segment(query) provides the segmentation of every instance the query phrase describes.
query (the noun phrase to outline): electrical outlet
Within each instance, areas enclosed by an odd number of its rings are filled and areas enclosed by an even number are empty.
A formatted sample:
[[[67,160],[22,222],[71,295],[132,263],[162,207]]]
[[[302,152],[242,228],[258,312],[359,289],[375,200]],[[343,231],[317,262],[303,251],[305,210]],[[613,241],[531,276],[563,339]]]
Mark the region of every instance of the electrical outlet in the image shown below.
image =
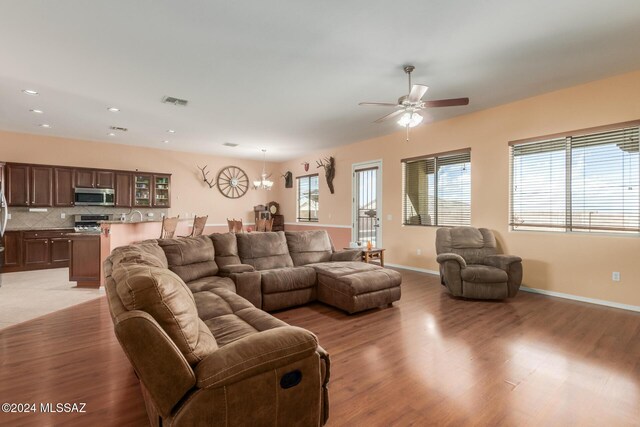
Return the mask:
[[[612,281],[619,282],[621,280],[620,273],[621,272],[612,272]]]
[[[421,255],[422,254],[422,250],[418,248],[416,251],[417,256],[418,255]]]
[[[154,217],[154,213],[150,212],[148,214],[147,212],[147,217]]]
[[[11,218],[11,214],[9,213],[7,213],[7,219],[10,220]]]
[[[66,214],[65,213],[61,213],[60,215],[61,219],[65,219],[66,218]]]
[[[388,214],[387,216],[387,220],[390,221],[392,221],[393,217],[392,214]]]

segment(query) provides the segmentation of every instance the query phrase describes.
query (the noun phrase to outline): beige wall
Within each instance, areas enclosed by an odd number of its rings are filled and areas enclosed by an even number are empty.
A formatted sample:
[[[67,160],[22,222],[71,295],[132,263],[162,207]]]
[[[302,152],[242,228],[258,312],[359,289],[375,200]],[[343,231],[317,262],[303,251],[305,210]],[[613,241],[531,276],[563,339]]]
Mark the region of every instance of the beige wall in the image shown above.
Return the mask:
[[[273,171],[276,182],[275,189],[270,191],[249,189],[247,195],[238,199],[227,199],[216,188],[210,189],[202,180],[200,171],[196,165],[203,166],[208,164],[209,176],[214,178],[219,170],[225,166],[234,165],[243,169],[251,180],[259,176],[262,169],[262,162],[164,150],[94,142],[0,131],[0,161],[118,169],[168,173],[172,173],[171,204],[170,215],[178,214],[183,218],[188,214],[209,215],[208,224],[226,224],[226,217],[242,218],[246,222],[253,222],[253,206],[278,199],[279,187],[284,187],[284,183],[273,164],[267,163],[267,171]]]
[[[300,162],[309,161],[314,171],[315,160],[332,154],[336,159],[335,195],[330,194],[320,168],[320,224],[335,225],[351,225],[351,165],[356,162],[383,159],[383,239],[387,262],[430,270],[437,270],[434,245],[435,227],[406,227],[401,225],[401,159],[409,157],[468,147],[472,148],[472,224],[493,229],[505,251],[524,257],[525,285],[530,287],[640,306],[640,238],[581,234],[560,234],[541,232],[512,232],[507,225],[509,190],[507,141],[632,120],[640,119],[640,71],[631,73],[523,100],[448,120],[420,126],[412,131],[410,143],[405,142],[403,130],[386,136],[316,153],[282,164],[280,169],[293,171],[294,177],[305,174]],[[282,189],[281,205],[286,219],[295,218],[295,189]],[[611,271],[621,271],[621,281],[616,283],[611,281]],[[422,250],[422,255],[415,254],[418,248]]]

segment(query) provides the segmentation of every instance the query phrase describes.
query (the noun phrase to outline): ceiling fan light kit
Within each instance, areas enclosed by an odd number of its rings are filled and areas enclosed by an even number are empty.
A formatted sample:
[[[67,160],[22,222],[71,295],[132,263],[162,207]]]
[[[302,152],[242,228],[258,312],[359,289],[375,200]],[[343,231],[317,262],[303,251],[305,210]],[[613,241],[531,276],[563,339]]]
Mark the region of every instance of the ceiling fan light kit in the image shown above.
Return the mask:
[[[443,99],[441,100],[427,101],[421,100],[430,87],[418,84],[412,85],[411,78],[411,73],[416,69],[411,64],[403,67],[404,72],[408,75],[408,85],[409,93],[398,98],[397,103],[362,102],[358,105],[368,105],[390,107],[395,107],[396,111],[388,114],[374,121],[375,123],[379,123],[391,118],[394,118],[401,115],[397,123],[407,129],[407,142],[408,140],[408,130],[422,123],[424,117],[417,112],[427,108],[457,106],[468,105],[470,99],[466,98]]]

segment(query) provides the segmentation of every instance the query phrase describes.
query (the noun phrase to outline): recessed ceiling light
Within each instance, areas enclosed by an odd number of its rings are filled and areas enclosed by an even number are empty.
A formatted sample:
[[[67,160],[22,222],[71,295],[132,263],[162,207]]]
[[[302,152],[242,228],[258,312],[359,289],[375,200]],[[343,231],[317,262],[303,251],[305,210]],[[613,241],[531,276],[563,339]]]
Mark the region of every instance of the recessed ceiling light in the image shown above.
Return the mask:
[[[43,110],[37,109],[30,109],[29,111],[33,113],[42,114],[43,114]]]
[[[116,135],[115,133],[107,133],[109,134],[107,135],[112,137]]]
[[[169,140],[163,140],[162,142],[166,144],[170,143],[169,142]]]
[[[228,142],[226,142],[222,144],[223,146],[232,147],[236,147],[240,144]]]
[[[35,95],[33,96],[40,94],[37,91],[28,89],[23,89],[22,92],[29,95]]]
[[[48,124],[44,123],[46,124],[41,124],[38,126],[45,128],[51,128],[51,126],[52,125]]]
[[[121,110],[118,108],[114,107],[110,107],[109,106],[108,111],[113,112],[118,112]]]
[[[172,129],[168,129],[167,132],[171,134],[174,134],[176,131]]]

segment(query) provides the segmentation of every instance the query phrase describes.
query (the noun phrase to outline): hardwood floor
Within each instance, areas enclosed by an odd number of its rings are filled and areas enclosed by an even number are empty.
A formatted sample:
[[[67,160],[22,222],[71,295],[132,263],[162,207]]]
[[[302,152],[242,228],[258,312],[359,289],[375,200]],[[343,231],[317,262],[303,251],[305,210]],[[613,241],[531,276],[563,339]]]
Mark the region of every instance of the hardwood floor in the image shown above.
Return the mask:
[[[274,314],[289,323],[316,332],[323,347],[331,353],[330,426],[446,425],[565,426],[569,425],[604,426],[640,425],[640,314],[522,292],[510,302],[467,301],[451,298],[435,277],[403,270],[403,298],[391,308],[379,309],[351,316],[318,303]],[[0,425],[144,425],[147,417],[134,374],[114,337],[105,298],[102,298],[0,331],[0,402],[87,402],[85,414],[0,414]]]

